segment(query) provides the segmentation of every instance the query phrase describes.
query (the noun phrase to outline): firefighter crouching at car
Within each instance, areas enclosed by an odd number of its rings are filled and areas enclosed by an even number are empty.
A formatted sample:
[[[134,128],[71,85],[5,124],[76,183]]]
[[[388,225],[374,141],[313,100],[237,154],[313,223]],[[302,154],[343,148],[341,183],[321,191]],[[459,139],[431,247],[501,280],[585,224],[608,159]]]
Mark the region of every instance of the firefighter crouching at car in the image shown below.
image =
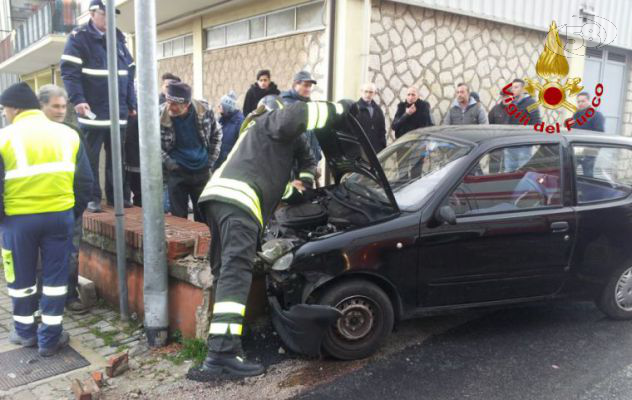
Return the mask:
[[[0,211],[2,234],[2,256],[9,295],[12,299],[15,328],[10,335],[10,341],[15,344],[30,347],[37,345],[41,356],[52,356],[68,343],[69,335],[61,330],[68,280],[68,260],[72,247],[72,235],[75,216],[81,215],[89,199],[92,176],[88,160],[77,132],[62,124],[51,121],[39,109],[40,105],[36,96],[27,84],[22,82],[9,87],[0,97],[0,103],[4,108],[4,116],[12,124],[0,131],[0,189],[2,196]],[[34,314],[38,307],[37,301],[36,266],[39,253],[42,259],[41,326],[35,324]]]
[[[262,374],[265,370],[261,364],[247,361],[242,357],[241,339],[247,300],[252,278],[252,267],[260,235],[281,199],[286,187],[296,155],[296,147],[306,130],[326,129],[342,119],[345,110],[343,105],[324,102],[298,102],[280,109],[271,111],[251,120],[240,135],[234,147],[221,167],[212,176],[200,197],[199,203],[205,214],[211,230],[211,265],[213,270],[215,297],[208,341],[209,348],[207,356],[201,367],[190,369],[188,379],[202,381],[224,376],[253,376]]]

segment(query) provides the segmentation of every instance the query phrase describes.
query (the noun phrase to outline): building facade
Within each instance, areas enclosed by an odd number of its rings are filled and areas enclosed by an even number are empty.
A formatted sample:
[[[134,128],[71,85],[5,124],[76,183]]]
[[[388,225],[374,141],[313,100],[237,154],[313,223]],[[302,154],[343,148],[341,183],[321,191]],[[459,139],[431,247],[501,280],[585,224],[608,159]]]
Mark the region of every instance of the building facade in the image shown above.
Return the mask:
[[[264,2],[249,0],[190,0],[183,2],[157,0],[157,25],[158,73],[173,72],[194,88],[194,95],[217,105],[221,96],[231,90],[236,92],[240,104],[258,69],[271,69],[273,79],[281,90],[289,89],[294,72],[307,68],[318,81],[313,97],[317,99],[358,98],[362,81],[374,81],[378,87],[377,99],[389,123],[408,86],[418,86],[422,98],[430,103],[435,121],[441,121],[453,100],[457,83],[464,82],[480,94],[482,105],[488,110],[498,101],[500,88],[515,78],[536,78],[535,65],[542,50],[551,21],[556,20],[570,66],[569,77],[579,77],[588,92],[593,92],[597,83],[604,84],[604,96],[599,110],[606,116],[608,132],[632,136],[632,28],[625,17],[632,14],[632,3],[625,0],[504,1],[500,0],[273,0]],[[57,68],[67,27],[51,15],[49,32],[43,37],[33,36],[29,45],[6,57],[0,57],[0,73],[17,73],[36,88],[42,83],[59,82]],[[130,48],[134,47],[134,0],[118,0],[116,4],[121,13],[117,21],[120,28],[129,34]],[[563,109],[543,112],[545,122],[556,122],[570,115]],[[75,17],[82,16],[87,0],[75,5]],[[598,28],[599,34],[589,41],[588,32],[592,28]],[[60,0],[43,3],[59,5]],[[47,20],[47,14],[34,21]]]

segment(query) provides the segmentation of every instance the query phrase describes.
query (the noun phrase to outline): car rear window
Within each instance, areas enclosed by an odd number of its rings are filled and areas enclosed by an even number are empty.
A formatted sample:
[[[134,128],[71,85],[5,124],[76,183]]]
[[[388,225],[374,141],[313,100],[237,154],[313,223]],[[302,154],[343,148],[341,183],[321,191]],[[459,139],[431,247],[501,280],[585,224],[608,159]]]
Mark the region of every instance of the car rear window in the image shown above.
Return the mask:
[[[575,171],[577,202],[581,204],[596,202],[615,200],[626,197],[632,193],[632,150],[625,147],[599,145],[577,144],[572,146]]]

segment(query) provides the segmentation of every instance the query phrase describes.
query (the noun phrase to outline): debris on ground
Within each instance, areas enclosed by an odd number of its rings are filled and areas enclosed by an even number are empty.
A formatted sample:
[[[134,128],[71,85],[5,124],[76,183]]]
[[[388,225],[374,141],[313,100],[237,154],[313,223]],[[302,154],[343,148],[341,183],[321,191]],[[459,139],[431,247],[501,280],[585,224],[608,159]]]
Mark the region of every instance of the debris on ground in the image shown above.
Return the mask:
[[[108,359],[108,364],[106,368],[106,373],[108,377],[112,378],[120,375],[129,369],[129,358],[128,353],[126,350],[125,352],[119,353],[112,356]]]

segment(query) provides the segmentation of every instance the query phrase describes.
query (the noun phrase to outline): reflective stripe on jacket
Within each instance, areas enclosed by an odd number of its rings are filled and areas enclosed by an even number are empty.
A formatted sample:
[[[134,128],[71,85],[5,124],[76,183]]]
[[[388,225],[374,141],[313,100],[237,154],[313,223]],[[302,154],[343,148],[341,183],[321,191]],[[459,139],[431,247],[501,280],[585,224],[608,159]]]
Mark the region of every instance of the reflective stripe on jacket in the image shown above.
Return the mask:
[[[74,130],[64,125],[50,121],[40,110],[28,110],[17,115],[12,124],[0,132],[0,153],[4,167],[4,210],[6,215],[17,215],[64,211],[74,207],[75,199],[73,187],[77,156],[80,146],[80,138]]]
[[[82,103],[89,103],[92,112],[98,116],[93,120],[86,117],[77,118],[80,124],[97,128],[109,128],[110,124],[108,89],[108,75],[106,41],[106,36],[95,28],[90,20],[87,24],[76,27],[69,35],[61,59],[60,68],[63,81],[71,102],[75,105]],[[117,29],[118,84],[119,94],[119,115],[121,125],[125,125],[129,110],[136,109],[136,98],[134,90],[134,82],[135,66],[131,54],[127,48],[123,34]]]
[[[266,113],[252,120],[242,132],[226,160],[210,179],[200,197],[199,203],[215,200],[233,204],[245,210],[263,227],[267,222],[283,195],[292,170],[293,163],[302,144],[298,139],[305,130],[328,129],[336,115],[342,114],[342,105],[323,102],[297,102],[282,109]],[[304,172],[313,176],[314,170]]]

